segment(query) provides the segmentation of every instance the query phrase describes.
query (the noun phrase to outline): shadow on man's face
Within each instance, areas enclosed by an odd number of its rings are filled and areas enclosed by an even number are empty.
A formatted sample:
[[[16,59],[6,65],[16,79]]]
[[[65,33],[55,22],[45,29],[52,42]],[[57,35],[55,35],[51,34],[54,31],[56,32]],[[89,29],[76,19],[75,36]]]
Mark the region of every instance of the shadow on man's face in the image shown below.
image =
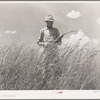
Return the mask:
[[[46,21],[47,27],[52,28],[53,24],[53,21]]]

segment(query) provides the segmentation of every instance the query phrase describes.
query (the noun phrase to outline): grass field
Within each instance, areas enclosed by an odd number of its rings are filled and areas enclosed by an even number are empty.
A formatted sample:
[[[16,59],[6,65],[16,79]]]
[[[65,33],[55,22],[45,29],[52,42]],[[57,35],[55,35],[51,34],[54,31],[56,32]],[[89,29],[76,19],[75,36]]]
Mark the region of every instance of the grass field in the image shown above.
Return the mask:
[[[0,90],[56,90],[60,89],[67,90],[78,90],[83,89],[81,90],[88,89],[100,89],[100,77],[99,79],[100,74],[99,69],[100,71],[100,48],[97,47],[96,43],[92,40],[86,39],[88,40],[80,39],[75,40],[73,39],[68,39],[66,43],[66,44],[59,46],[59,50],[56,49],[58,48],[49,49],[49,51],[43,51],[46,53],[41,53],[42,51],[43,50],[38,47],[37,49],[34,49],[34,47],[30,47],[24,43],[22,44],[13,43],[10,47],[6,46],[0,48]]]

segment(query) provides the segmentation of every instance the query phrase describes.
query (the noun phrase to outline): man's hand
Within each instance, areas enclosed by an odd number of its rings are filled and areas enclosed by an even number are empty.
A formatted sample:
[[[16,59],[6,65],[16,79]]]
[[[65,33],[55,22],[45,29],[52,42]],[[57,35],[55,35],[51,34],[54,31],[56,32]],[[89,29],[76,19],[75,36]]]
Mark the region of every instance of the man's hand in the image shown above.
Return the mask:
[[[47,47],[48,43],[46,42],[38,42],[39,47],[40,46]]]
[[[43,45],[43,47],[47,47],[48,43],[46,42],[44,42]]]

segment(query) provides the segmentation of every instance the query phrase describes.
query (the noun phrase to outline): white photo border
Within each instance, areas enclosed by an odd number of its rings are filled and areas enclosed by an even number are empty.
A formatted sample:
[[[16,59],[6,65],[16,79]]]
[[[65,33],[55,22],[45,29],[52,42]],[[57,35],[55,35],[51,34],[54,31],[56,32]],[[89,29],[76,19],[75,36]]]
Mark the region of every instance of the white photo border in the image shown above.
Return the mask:
[[[3,99],[1,100],[6,99],[100,99],[100,90],[0,90],[0,99]],[[0,1],[0,3],[100,3],[100,1]]]

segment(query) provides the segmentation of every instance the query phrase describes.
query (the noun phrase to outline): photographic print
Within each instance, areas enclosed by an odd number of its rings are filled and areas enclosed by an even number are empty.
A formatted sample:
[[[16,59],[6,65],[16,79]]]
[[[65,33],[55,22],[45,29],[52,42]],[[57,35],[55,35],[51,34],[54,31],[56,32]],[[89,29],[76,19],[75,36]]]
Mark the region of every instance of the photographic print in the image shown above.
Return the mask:
[[[52,2],[29,2],[23,3],[25,2],[13,3],[15,2],[9,3],[5,2],[5,3],[0,2],[0,90],[99,90],[100,88],[100,77],[99,79],[100,73],[100,34],[100,2],[95,3],[87,2],[68,2],[64,3]]]

